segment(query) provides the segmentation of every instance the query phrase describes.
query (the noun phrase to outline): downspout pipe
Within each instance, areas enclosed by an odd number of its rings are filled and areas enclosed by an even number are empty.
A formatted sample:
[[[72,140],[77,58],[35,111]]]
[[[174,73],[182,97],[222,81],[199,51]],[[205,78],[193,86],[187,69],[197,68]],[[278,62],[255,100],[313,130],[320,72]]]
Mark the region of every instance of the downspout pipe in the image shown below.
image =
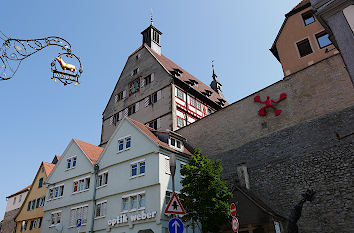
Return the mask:
[[[93,189],[94,187],[93,194],[93,199],[92,197],[93,203],[93,207],[91,223],[90,232],[93,233],[94,231],[94,223],[96,208],[96,191],[98,176],[99,169],[99,165],[97,164],[95,164],[94,167],[94,182]]]

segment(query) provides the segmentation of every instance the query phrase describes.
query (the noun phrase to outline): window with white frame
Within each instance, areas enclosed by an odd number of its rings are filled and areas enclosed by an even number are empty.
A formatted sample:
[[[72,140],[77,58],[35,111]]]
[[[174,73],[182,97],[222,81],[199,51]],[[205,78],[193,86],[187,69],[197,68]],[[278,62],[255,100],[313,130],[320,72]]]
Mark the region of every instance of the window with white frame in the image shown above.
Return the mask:
[[[130,137],[123,138],[118,140],[118,152],[129,149],[131,146],[131,137],[129,136]]]
[[[65,185],[59,185],[57,186],[56,186],[52,188],[49,189],[49,198],[48,198],[49,200],[59,198],[63,196],[64,186]]]
[[[87,222],[88,209],[88,205],[86,205],[77,207],[71,209],[70,218],[70,226],[72,227],[76,226],[77,219],[81,219],[82,225],[85,225]]]
[[[174,148],[175,149],[181,150],[183,149],[183,145],[182,141],[173,137],[170,137],[169,139],[169,143],[170,147]]]
[[[41,197],[43,198],[40,198],[40,202],[39,206],[41,207],[44,206],[45,202],[45,197]]]
[[[79,180],[75,180],[73,184],[73,193],[75,193],[85,191],[89,189],[90,185],[90,177],[86,177],[84,178],[83,178]]]
[[[145,209],[145,190],[144,192],[131,194],[123,196],[122,199],[122,212],[134,211],[139,210]]]
[[[98,202],[96,205],[95,217],[97,218],[100,217],[105,217],[106,213],[107,203],[107,201],[101,201],[103,202]]]
[[[102,186],[107,185],[108,181],[108,171],[106,171],[104,172],[99,174],[98,176],[97,183],[97,187],[101,187]]]
[[[131,177],[135,177],[137,176],[144,175],[145,173],[145,160],[140,160],[142,161],[138,161],[131,163]]]
[[[179,99],[184,100],[183,93],[183,91],[178,88],[177,89],[177,94],[178,98],[181,98]]]
[[[73,157],[71,157],[67,159],[67,164],[66,169],[71,169],[76,167],[77,163],[77,157],[75,156]]]
[[[60,211],[56,211],[58,212],[52,212],[51,215],[51,226],[55,226],[57,224],[61,222],[61,214],[62,212]]]

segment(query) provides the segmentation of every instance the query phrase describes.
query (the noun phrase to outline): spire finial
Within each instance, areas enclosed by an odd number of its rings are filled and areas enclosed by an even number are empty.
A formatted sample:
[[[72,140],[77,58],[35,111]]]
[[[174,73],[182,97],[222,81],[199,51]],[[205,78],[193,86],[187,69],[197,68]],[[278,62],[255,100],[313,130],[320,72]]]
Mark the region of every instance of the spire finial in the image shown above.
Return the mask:
[[[212,73],[213,80],[217,81],[217,75],[215,74],[214,65],[214,60],[212,60],[212,69],[213,75]]]
[[[151,14],[150,21],[150,25],[153,25],[153,11],[151,7]]]

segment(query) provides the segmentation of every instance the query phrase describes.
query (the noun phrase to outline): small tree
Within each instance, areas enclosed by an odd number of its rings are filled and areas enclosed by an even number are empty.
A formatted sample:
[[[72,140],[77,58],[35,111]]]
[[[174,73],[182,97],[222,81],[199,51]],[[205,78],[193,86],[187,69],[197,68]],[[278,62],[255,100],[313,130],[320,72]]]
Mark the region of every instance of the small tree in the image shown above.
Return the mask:
[[[200,223],[202,228],[201,230],[203,233],[210,232],[218,232],[221,226],[225,224],[230,223],[229,206],[228,202],[233,194],[229,192],[225,182],[221,181],[220,176],[222,170],[221,161],[212,161],[205,156],[201,155],[199,147],[194,154],[189,160],[189,164],[185,165],[181,170],[181,175],[185,176],[181,182],[183,186],[180,196],[183,205],[187,213],[183,218],[184,221],[190,221]]]

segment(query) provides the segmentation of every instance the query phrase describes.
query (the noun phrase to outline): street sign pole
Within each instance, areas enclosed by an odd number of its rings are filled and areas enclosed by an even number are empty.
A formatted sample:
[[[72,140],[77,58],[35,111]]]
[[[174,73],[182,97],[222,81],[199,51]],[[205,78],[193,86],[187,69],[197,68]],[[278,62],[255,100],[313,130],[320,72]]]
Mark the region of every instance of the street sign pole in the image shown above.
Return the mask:
[[[170,167],[170,170],[172,178],[172,190],[174,194],[175,192],[175,184],[174,179],[176,167],[176,158],[174,154],[173,153],[170,157],[169,163]],[[174,214],[171,216],[174,218],[176,218],[176,215]]]

